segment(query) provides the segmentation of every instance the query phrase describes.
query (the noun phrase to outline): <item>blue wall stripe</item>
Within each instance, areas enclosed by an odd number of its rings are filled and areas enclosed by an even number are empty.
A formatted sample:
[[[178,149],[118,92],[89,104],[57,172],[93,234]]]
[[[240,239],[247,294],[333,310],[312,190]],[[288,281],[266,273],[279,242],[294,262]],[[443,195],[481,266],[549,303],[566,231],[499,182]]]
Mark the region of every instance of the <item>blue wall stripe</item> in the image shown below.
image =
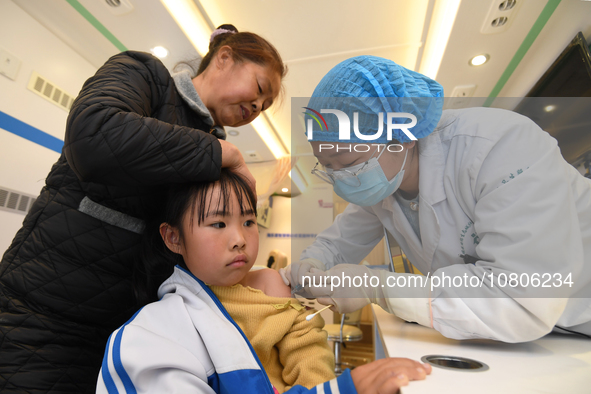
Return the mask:
[[[16,135],[54,151],[61,154],[64,143],[62,140],[19,120],[1,111],[0,112],[0,128],[4,129]]]

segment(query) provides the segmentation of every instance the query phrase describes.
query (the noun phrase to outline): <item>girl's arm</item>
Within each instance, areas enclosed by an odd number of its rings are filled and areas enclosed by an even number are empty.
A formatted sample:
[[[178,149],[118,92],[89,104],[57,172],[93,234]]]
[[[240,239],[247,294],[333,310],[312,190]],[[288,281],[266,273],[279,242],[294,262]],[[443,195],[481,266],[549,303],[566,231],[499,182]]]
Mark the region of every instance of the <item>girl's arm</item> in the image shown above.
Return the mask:
[[[259,270],[249,271],[242,281],[240,283],[244,286],[248,286],[262,291],[267,295],[273,297],[285,297],[292,298],[290,287],[286,285],[281,278],[280,274],[276,271],[272,269],[261,269]]]
[[[305,317],[314,312],[302,310],[295,320],[290,330],[277,345],[280,361],[284,368],[282,377],[288,386],[300,385],[309,387],[334,378],[334,355],[327,341],[327,333],[323,330],[324,320],[318,315],[307,321]]]
[[[423,364],[406,358],[391,358],[383,359],[358,367],[352,373],[348,368],[338,377],[334,379],[334,356],[327,344],[326,332],[322,330],[325,322],[318,316],[309,321],[304,318],[314,311],[300,313],[290,332],[278,345],[281,361],[284,366],[284,380],[292,386],[286,393],[293,394],[316,393],[351,394],[372,394],[376,392],[381,392],[385,394],[393,394],[398,393],[400,387],[407,385],[411,380],[423,380],[431,371],[431,367],[427,364]],[[285,285],[277,271],[270,269],[262,269],[249,272],[242,284],[261,290],[270,296],[279,297],[291,297],[290,287]],[[311,384],[317,385],[309,389],[303,386]]]
[[[301,310],[290,330],[281,341],[276,344],[279,352],[280,361],[283,366],[283,380],[290,386],[300,385],[308,387],[322,383],[334,378],[334,356],[327,342],[327,333],[323,331],[324,321],[320,316],[315,317],[310,321],[306,321],[306,316],[312,313],[312,311]],[[262,269],[249,272],[240,284],[264,291],[267,296],[291,298],[290,287],[285,285],[278,272],[272,269]]]

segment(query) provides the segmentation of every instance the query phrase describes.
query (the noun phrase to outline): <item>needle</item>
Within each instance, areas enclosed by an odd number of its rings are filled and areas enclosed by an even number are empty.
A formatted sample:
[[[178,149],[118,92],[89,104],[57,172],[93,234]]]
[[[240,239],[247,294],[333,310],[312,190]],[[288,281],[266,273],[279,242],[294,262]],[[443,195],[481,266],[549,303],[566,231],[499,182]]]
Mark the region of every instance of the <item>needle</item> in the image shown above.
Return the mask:
[[[316,312],[307,316],[306,319],[308,321],[309,321],[315,316],[321,312],[335,305],[329,305]]]
[[[299,292],[303,288],[301,284],[298,284],[291,292],[292,296],[297,292]]]

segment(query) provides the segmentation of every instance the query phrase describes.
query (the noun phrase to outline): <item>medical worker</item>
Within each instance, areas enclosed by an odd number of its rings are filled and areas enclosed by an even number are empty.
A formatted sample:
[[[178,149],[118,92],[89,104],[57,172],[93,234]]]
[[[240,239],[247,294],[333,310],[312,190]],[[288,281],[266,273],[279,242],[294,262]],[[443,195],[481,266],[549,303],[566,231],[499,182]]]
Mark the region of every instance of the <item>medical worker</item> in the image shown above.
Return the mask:
[[[443,89],[437,82],[385,59],[361,55],[338,64],[318,84],[307,107],[307,133],[318,161],[313,173],[332,184],[336,193],[351,204],[301,255],[301,259],[283,270],[284,281],[304,295],[318,297],[321,303],[333,304],[339,312],[352,312],[372,302],[403,319],[434,328],[447,337],[458,339],[487,338],[508,342],[532,341],[554,330],[591,336],[591,182],[564,160],[555,140],[529,119],[510,111],[490,108],[474,108],[442,111]],[[392,234],[410,261],[424,276],[371,269],[358,264],[384,236],[384,228]]]

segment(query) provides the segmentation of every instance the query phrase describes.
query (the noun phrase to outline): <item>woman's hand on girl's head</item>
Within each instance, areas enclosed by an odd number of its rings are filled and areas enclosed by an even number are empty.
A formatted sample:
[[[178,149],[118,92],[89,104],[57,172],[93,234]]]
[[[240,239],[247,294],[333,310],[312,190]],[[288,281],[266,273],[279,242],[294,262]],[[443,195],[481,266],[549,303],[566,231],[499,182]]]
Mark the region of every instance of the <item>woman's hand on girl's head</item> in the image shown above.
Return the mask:
[[[228,168],[232,171],[241,175],[250,183],[256,194],[256,181],[254,177],[249,170],[241,153],[237,147],[231,143],[224,140],[219,140],[222,148],[222,168]]]
[[[431,365],[425,364],[405,358],[385,358],[357,367],[351,371],[351,376],[357,391],[360,394],[393,394],[398,393],[401,387],[408,385],[409,381],[416,380],[424,380],[427,375],[431,373]]]

